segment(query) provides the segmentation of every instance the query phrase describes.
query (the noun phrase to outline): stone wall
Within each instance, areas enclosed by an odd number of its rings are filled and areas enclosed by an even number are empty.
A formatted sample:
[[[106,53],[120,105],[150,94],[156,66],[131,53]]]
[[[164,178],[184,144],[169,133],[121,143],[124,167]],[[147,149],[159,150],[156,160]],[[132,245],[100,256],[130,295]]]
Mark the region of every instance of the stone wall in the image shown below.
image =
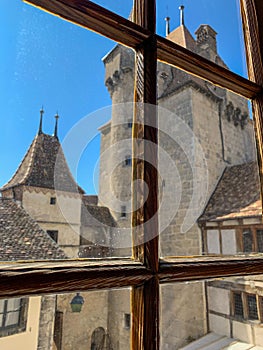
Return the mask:
[[[56,192],[51,190],[26,187],[23,194],[23,206],[29,214],[39,225],[44,230],[58,230],[58,243],[65,252],[68,257],[78,257],[78,252],[80,237],[80,220],[81,200],[78,195],[67,193]],[[50,204],[50,198],[56,198],[56,202],[54,205]]]

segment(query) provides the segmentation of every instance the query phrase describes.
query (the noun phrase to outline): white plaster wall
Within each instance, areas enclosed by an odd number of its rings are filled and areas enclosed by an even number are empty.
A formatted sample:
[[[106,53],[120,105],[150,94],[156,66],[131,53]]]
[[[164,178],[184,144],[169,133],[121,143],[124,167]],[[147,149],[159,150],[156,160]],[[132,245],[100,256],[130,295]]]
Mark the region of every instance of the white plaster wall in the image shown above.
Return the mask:
[[[254,327],[254,331],[255,343],[256,345],[263,346],[263,325],[261,324],[262,325],[258,325]]]
[[[252,328],[250,324],[247,324],[236,321],[233,321],[233,338],[236,338],[248,343],[253,343],[253,337]]]
[[[219,231],[217,230],[208,230],[207,233],[207,241],[208,253],[213,254],[220,254],[220,246],[219,235]]]
[[[81,199],[78,197],[68,196],[60,193],[56,193],[53,191],[45,191],[37,192],[33,190],[31,191],[24,191],[23,196],[23,205],[25,209],[34,219],[38,221],[56,222],[69,222],[75,224],[79,224],[80,220],[80,215]],[[56,205],[50,205],[50,197],[56,197]]]
[[[227,319],[223,317],[217,315],[211,314],[209,314],[209,330],[218,334],[223,335],[230,337],[230,321]]]
[[[208,294],[208,306],[209,310],[212,310],[226,315],[230,315],[230,302],[229,304],[230,296],[230,291],[225,289],[213,287],[209,287],[207,288]]]
[[[231,229],[227,230],[221,230],[222,244],[222,254],[229,255],[234,254],[232,255],[237,254],[237,249],[236,234],[234,229]]]

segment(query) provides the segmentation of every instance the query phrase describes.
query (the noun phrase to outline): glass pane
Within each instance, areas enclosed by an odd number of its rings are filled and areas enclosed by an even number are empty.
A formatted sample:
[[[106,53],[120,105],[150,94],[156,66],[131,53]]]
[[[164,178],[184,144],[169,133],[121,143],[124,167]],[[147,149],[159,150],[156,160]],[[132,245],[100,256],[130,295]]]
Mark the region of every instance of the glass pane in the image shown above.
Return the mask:
[[[10,312],[6,314],[6,320],[5,325],[6,327],[9,326],[18,324],[19,320],[19,315],[20,315],[19,311],[15,312]]]
[[[0,312],[1,314],[4,310],[4,306],[5,302],[4,300],[0,300]]]
[[[261,252],[261,238],[257,231],[263,229],[261,211],[260,191],[253,122],[250,108],[246,99],[231,92],[211,84],[174,67],[158,62],[157,71],[159,132],[159,162],[158,166],[159,178],[159,211],[161,252],[162,256],[230,255],[256,253]]]
[[[258,318],[257,302],[256,297],[255,295],[249,295],[247,296],[248,306],[248,318],[252,320],[257,320]]]
[[[129,16],[130,16],[133,4],[133,0],[124,0],[126,1],[118,0],[113,1],[109,0],[94,0],[95,3],[111,11],[120,15],[125,18],[129,18]]]
[[[263,321],[262,315],[258,309],[261,304],[256,300],[261,300],[262,288],[262,276],[237,277],[233,277],[215,280],[183,283],[161,286],[161,349],[183,349],[187,350],[216,349],[255,349],[262,347],[263,343],[262,339],[263,331],[262,325]]]
[[[8,313],[10,311],[17,311],[19,308],[20,310],[21,300],[20,298],[15,298],[11,299],[8,299],[7,308]]]
[[[236,317],[240,317],[243,318],[244,316],[243,312],[243,308],[242,295],[239,293],[235,293],[233,294],[234,300],[234,314]]]
[[[255,232],[257,232],[257,240],[258,248],[258,252],[263,252],[263,230],[259,230],[259,229]]]
[[[243,230],[243,251],[247,253],[252,252],[252,240],[253,242],[252,234],[251,230]]]
[[[157,32],[162,36],[167,36],[168,39],[202,56],[243,76],[247,76],[244,46],[241,19],[239,7],[239,2],[235,0],[203,0],[196,2],[191,2],[187,0],[176,3],[172,0],[163,1],[157,0]]]
[[[82,292],[78,295],[83,298],[83,304],[80,312],[72,312],[74,298],[76,293],[57,295],[57,300],[55,318],[55,342],[59,349],[105,349],[109,350],[114,349],[130,349],[130,335],[131,327],[126,327],[125,320],[125,315],[130,313],[130,289],[123,289],[121,290],[114,290],[90,292]],[[61,347],[57,345],[60,343]]]
[[[4,350],[13,350],[21,348],[19,344],[26,345],[26,349],[54,349],[59,350],[76,349],[80,350],[93,349],[100,349],[104,350],[121,349],[125,350],[130,348],[130,341],[131,323],[126,322],[128,317],[131,317],[130,304],[130,288],[89,292],[67,293],[56,295],[35,296],[28,299],[24,312],[11,312],[6,315],[6,320],[5,327],[0,328],[0,348]],[[10,337],[10,334],[16,334],[16,337]]]
[[[134,52],[112,41],[39,10],[18,0],[14,0],[11,7],[9,0],[0,2],[0,12],[1,26],[6,29],[1,31],[0,82],[0,100],[3,116],[0,161],[6,166],[1,168],[0,177],[1,194],[0,203],[0,260],[86,258],[102,258],[116,256],[131,256],[131,124],[133,113]]]

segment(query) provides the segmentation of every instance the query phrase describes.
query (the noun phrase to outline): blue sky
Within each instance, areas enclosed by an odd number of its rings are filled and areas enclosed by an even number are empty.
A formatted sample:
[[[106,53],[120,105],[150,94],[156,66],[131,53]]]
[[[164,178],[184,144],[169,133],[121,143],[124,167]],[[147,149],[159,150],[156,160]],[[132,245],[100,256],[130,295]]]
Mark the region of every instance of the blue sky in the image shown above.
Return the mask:
[[[0,0],[0,78],[1,133],[0,142],[0,186],[7,182],[13,174],[37,132],[39,121],[39,110],[43,104],[45,112],[43,126],[44,132],[52,134],[54,129],[54,115],[58,112],[61,117],[59,123],[59,137],[61,141],[69,131],[80,119],[93,112],[111,104],[111,100],[104,84],[104,70],[102,59],[105,55],[115,44],[111,40],[62,20],[26,4],[19,0]],[[164,36],[165,28],[164,16],[171,16],[171,30],[179,25],[179,5],[185,5],[185,21],[186,25],[193,35],[200,24],[210,24],[218,33],[218,48],[221,56],[232,70],[245,76],[245,66],[241,36],[241,28],[238,18],[237,0],[157,0],[157,33]],[[88,193],[94,193],[93,180],[93,169],[99,155],[99,135],[90,144],[83,155],[76,176],[79,183]],[[132,0],[101,0],[95,2],[128,18],[132,4]]]

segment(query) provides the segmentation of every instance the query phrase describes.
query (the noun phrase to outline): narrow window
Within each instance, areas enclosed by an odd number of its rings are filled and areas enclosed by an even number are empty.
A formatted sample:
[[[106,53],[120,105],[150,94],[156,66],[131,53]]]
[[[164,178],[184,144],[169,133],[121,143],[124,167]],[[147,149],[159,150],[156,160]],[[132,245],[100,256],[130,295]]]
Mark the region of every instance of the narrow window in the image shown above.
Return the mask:
[[[132,128],[132,120],[129,120],[127,124],[128,129],[129,128]]]
[[[233,294],[234,300],[234,316],[239,318],[243,318],[243,306],[241,293],[235,293]]]
[[[125,218],[127,214],[126,213],[126,206],[121,206],[121,218]]]
[[[124,316],[124,326],[126,329],[130,329],[131,321],[131,315],[129,313],[125,313]]]
[[[257,303],[256,296],[254,295],[247,295],[248,314],[248,318],[251,320],[258,320],[258,316]]]
[[[126,156],[125,158],[124,165],[127,166],[131,166],[132,165],[132,161],[131,156]]]
[[[257,230],[257,240],[258,252],[263,252],[263,231],[262,229],[258,229],[260,230]]]
[[[56,203],[56,198],[55,197],[51,197],[50,200],[50,205],[55,205]]]
[[[253,244],[252,233],[250,229],[245,229],[247,230],[243,230],[243,252],[247,253],[251,253],[253,249]]]
[[[58,240],[58,231],[56,230],[47,230],[47,233],[57,244]]]

